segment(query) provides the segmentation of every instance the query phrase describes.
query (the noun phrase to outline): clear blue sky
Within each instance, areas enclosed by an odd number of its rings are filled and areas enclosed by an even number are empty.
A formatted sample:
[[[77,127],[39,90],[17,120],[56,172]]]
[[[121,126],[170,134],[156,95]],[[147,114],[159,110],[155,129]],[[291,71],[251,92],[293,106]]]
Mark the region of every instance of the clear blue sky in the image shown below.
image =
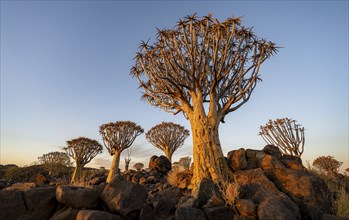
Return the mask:
[[[189,129],[189,123],[180,115],[174,116],[155,108],[140,100],[141,92],[138,88],[137,81],[129,76],[130,69],[134,63],[133,58],[141,41],[155,38],[156,28],[172,28],[181,17],[197,12],[200,17],[210,12],[221,21],[231,16],[243,16],[243,24],[248,27],[254,27],[254,32],[259,36],[272,41],[283,47],[278,54],[266,62],[260,71],[263,82],[257,86],[249,102],[239,109],[226,117],[226,123],[220,126],[220,137],[224,152],[242,147],[260,149],[265,145],[261,137],[257,136],[260,125],[264,124],[270,119],[289,117],[295,119],[306,128],[306,143],[303,161],[313,161],[317,156],[330,155],[345,163],[341,168],[348,168],[348,1],[145,1],[1,1],[1,164],[15,163],[19,165],[30,164],[43,154],[61,149],[67,140],[83,136],[102,141],[98,131],[100,125],[111,121],[130,120],[140,125],[147,131],[153,126],[164,121],[172,121],[183,125]],[[149,157],[155,154],[160,155],[161,151],[150,145],[142,134],[134,143],[131,163],[142,162],[147,164]],[[109,166],[112,158],[106,152],[94,159],[88,166]],[[191,138],[188,138],[184,146],[175,153],[173,162],[182,156],[190,155],[192,150]]]

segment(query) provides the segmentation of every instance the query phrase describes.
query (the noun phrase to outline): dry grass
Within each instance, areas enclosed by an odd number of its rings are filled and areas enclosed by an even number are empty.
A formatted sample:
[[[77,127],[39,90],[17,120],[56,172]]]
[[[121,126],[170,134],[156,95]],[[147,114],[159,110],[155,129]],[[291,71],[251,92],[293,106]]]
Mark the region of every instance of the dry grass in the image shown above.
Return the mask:
[[[185,174],[186,173],[186,169],[181,166],[174,166],[171,171],[168,173],[167,178],[168,183],[173,186],[179,186],[180,182]]]

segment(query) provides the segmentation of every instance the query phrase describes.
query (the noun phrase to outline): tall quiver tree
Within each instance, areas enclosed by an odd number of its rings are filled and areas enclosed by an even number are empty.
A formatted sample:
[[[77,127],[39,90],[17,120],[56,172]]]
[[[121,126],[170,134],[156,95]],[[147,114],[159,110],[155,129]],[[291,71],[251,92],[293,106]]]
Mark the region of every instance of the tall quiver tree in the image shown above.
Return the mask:
[[[124,158],[125,162],[125,171],[128,171],[130,162],[131,160],[131,156],[132,150],[131,149],[127,149],[127,157]]]
[[[277,51],[275,44],[256,37],[250,28],[243,27],[239,18],[228,18],[224,22],[220,22],[209,15],[200,19],[195,15],[186,17],[178,22],[173,29],[158,30],[156,41],[152,46],[147,42],[141,42],[140,49],[135,58],[135,64],[131,70],[131,75],[137,78],[144,91],[143,98],[152,105],[175,114],[182,112],[190,122],[192,131],[193,143],[194,170],[191,187],[195,190],[201,179],[205,177],[214,181],[224,180],[232,174],[225,161],[220,143],[218,132],[219,125],[228,113],[235,111],[248,101],[259,79],[259,71],[262,63]]]
[[[143,128],[133,122],[127,121],[118,121],[116,122],[111,122],[100,126],[100,133],[102,136],[104,145],[108,150],[111,156],[113,156],[112,164],[107,178],[107,182],[110,182],[119,169],[120,156],[122,151],[130,147],[136,138],[138,136],[144,132]]]
[[[73,139],[69,141],[67,141],[67,145],[64,149],[68,155],[74,159],[76,163],[76,165],[72,178],[71,182],[72,184],[77,183],[80,177],[82,168],[94,158],[97,154],[102,153],[103,148],[101,144],[99,144],[96,140],[92,140],[88,138],[84,137],[78,137],[80,138]]]
[[[146,133],[146,137],[149,142],[154,146],[158,148],[164,152],[166,156],[169,160],[171,163],[173,153],[180,147],[182,146],[185,140],[189,135],[189,131],[182,126],[171,122],[161,122],[163,123],[157,125],[152,128]]]

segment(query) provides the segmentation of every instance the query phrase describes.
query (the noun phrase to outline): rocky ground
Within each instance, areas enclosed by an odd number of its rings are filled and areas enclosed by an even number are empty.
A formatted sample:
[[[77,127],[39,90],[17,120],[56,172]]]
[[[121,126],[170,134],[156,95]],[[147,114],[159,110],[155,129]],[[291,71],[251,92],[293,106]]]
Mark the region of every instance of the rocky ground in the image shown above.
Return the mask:
[[[43,180],[39,183],[22,183],[14,184],[0,191],[0,219],[142,219],[146,220],[157,219],[208,219],[212,220],[235,219],[346,219],[333,216],[333,196],[324,181],[304,168],[300,159],[295,157],[281,155],[280,151],[275,146],[267,146],[262,150],[240,149],[228,152],[227,161],[234,174],[234,180],[230,183],[216,184],[207,179],[202,180],[197,194],[194,198],[188,188],[191,177],[191,170],[175,169],[171,171],[171,163],[163,156],[150,158],[149,170],[137,171],[131,170],[118,175],[107,185],[105,172],[95,172],[93,176],[89,176],[88,186],[82,187],[57,184],[53,186]]]

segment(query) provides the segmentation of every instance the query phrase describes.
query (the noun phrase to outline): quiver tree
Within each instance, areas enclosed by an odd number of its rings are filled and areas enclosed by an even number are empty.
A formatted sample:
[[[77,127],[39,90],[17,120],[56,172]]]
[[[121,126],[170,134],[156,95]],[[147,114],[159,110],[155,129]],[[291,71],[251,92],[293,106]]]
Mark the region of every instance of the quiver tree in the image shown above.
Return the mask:
[[[191,164],[191,157],[188,156],[180,158],[179,163],[179,165],[187,169],[189,169]]]
[[[157,125],[152,128],[146,133],[146,137],[149,142],[154,146],[158,148],[163,151],[170,162],[171,162],[172,156],[175,151],[182,146],[185,140],[189,135],[189,131],[184,128],[184,127],[174,123],[168,122],[161,122],[163,123]]]
[[[260,126],[260,130],[259,135],[261,135],[264,140],[269,144],[276,146],[281,150],[283,154],[295,156],[300,158],[304,150],[305,139],[304,132],[304,128],[300,125],[296,123],[296,120],[285,118],[280,119],[270,120],[265,126]]]
[[[258,74],[262,63],[277,51],[275,44],[262,39],[258,39],[251,29],[241,25],[241,19],[232,17],[220,22],[209,15],[200,19],[195,15],[186,17],[178,22],[173,29],[158,30],[156,41],[153,45],[143,41],[135,58],[135,64],[131,70],[131,74],[138,79],[140,86],[143,90],[143,98],[150,104],[175,114],[182,112],[190,122],[192,131],[194,168],[193,172],[192,185],[194,194],[199,181],[205,177],[214,181],[221,181],[231,177],[231,172],[225,161],[220,143],[218,132],[220,122],[224,122],[224,118],[227,114],[236,110],[248,101],[260,78]]]
[[[138,125],[133,122],[127,121],[118,121],[116,122],[111,122],[100,126],[100,133],[102,136],[104,145],[108,150],[108,151],[113,158],[111,167],[107,178],[107,182],[110,182],[113,176],[117,173],[119,169],[120,155],[123,150],[129,148],[132,144],[136,138],[145,131]]]
[[[68,155],[74,159],[76,163],[76,167],[73,174],[72,178],[71,183],[77,183],[80,177],[82,168],[94,158],[97,154],[102,153],[103,148],[101,144],[99,144],[96,140],[92,140],[88,138],[82,137],[78,137],[80,138],[73,139],[69,141],[67,141],[67,145],[64,149]]]
[[[63,152],[61,152],[55,151],[57,152],[52,152],[45,154],[38,158],[39,163],[43,165],[48,171],[50,176],[55,176],[59,175],[59,173],[64,171],[66,168],[72,165],[70,158],[67,153]]]
[[[338,173],[340,166],[344,163],[337,160],[332,156],[320,156],[313,161],[313,166],[320,171],[328,174],[333,173]]]
[[[128,149],[127,150],[127,157],[124,158],[125,162],[125,171],[128,171],[130,162],[131,160],[131,156],[132,150]]]

